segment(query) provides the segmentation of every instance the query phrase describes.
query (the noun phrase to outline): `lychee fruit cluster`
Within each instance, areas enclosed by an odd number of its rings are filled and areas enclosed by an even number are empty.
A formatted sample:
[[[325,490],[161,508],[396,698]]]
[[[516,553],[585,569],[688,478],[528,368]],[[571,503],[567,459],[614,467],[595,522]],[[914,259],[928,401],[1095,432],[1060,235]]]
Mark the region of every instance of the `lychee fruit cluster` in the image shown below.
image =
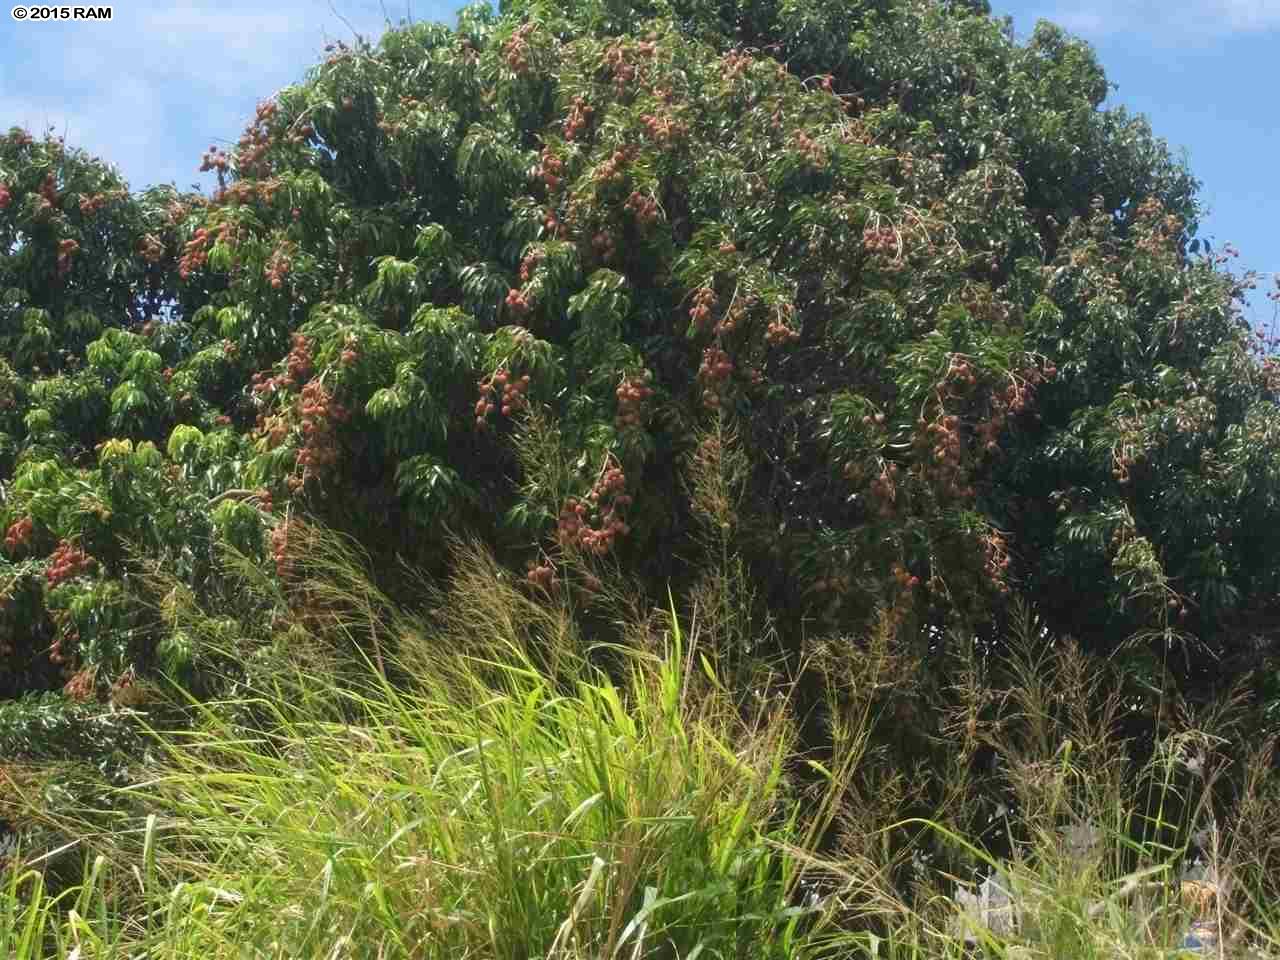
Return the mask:
[[[291,269],[291,261],[287,251],[283,248],[276,248],[264,266],[264,274],[273,289],[281,288]]]
[[[646,379],[632,377],[623,380],[614,393],[617,399],[617,413],[614,426],[619,430],[629,427],[640,427],[644,419],[643,408],[645,401],[652,397],[654,391],[648,384]]]
[[[250,204],[258,200],[270,204],[283,184],[277,177],[265,177],[259,180],[239,180],[228,186],[221,186],[214,194],[214,201],[220,203],[233,204]]]
[[[67,650],[74,650],[80,640],[79,631],[69,619],[69,615],[65,612],[60,612],[54,616],[58,627],[58,632],[48,652],[48,658],[51,663],[61,666],[68,663],[71,657]]]
[[[729,79],[736,79],[746,72],[755,62],[754,57],[744,51],[732,50],[723,55],[723,64],[722,75]]]
[[[1164,206],[1157,198],[1151,197],[1139,204],[1135,212],[1134,222],[1146,228],[1136,243],[1137,247],[1152,253],[1168,252],[1176,248],[1182,235],[1184,225],[1181,219],[1175,215],[1166,213]]]
[[[84,668],[73,675],[66,683],[63,688],[64,695],[77,702],[87,702],[95,697],[95,683],[96,671],[92,668]]]
[[[246,178],[265,178],[269,173],[269,165],[266,161],[266,155],[271,145],[271,135],[270,128],[278,112],[278,105],[272,101],[267,101],[257,105],[254,122],[245,129],[237,144],[237,158],[240,175]]]
[[[588,508],[586,504],[573,497],[567,499],[558,519],[557,530],[557,537],[562,547],[568,548],[572,546],[580,545],[582,532],[588,529],[586,518]]]
[[[1137,459],[1126,447],[1120,447],[1113,454],[1113,465],[1112,474],[1114,479],[1122,486],[1127,486],[1132,481],[1131,471],[1137,464]]]
[[[973,367],[967,359],[959,355],[952,355],[939,390],[944,394],[956,395],[963,388],[973,386],[977,381],[977,376]]]
[[[202,155],[199,173],[216,172],[222,177],[230,170],[230,156],[215,145],[210,145],[209,150]]]
[[[510,288],[508,293],[504,301],[506,306],[511,312],[517,316],[521,316],[528,312],[532,305],[531,298],[519,288]]]
[[[648,138],[660,146],[667,147],[685,138],[688,133],[688,127],[685,123],[675,120],[669,116],[658,114],[646,114],[641,116],[640,121]]]
[[[993,455],[999,452],[998,438],[1009,420],[1024,413],[1031,407],[1037,386],[1055,378],[1058,372],[1056,366],[1050,361],[1046,361],[1041,369],[1032,364],[1022,371],[1021,379],[1011,377],[1004,390],[992,396],[989,401],[990,416],[975,427],[975,433],[985,452]]]
[[[344,366],[352,366],[356,364],[360,357],[358,338],[353,334],[348,334],[344,340],[344,344],[340,356],[340,363]]]
[[[544,227],[548,235],[556,237],[562,237],[566,234],[564,228],[554,210],[548,210],[543,220]]]
[[[701,287],[693,293],[693,305],[689,311],[689,315],[698,331],[705,331],[710,325],[712,311],[718,301],[715,292],[711,287]]]
[[[290,428],[287,418],[281,415],[265,416],[259,415],[256,425],[256,432],[265,438],[267,443],[267,449],[275,449],[287,438]]]
[[[5,209],[9,204],[11,202],[12,196],[9,186],[1,181],[0,183],[0,210]]]
[[[152,264],[158,263],[165,257],[165,245],[153,234],[146,234],[139,243],[139,251],[143,258]],[[189,267],[186,274],[190,273]]]
[[[932,458],[936,463],[948,463],[958,466],[961,452],[961,438],[959,430],[959,417],[949,414],[939,420],[929,424],[924,428],[928,439],[933,445],[931,450]]]
[[[597,556],[604,556],[612,549],[617,539],[628,534],[630,530],[621,513],[632,504],[632,498],[626,492],[626,477],[621,467],[613,466],[604,470],[584,501],[573,498],[567,499],[558,519],[557,536],[559,543],[566,549],[578,548]],[[598,525],[591,524],[591,516],[599,517]]]
[[[320,471],[328,468],[338,461],[339,451],[337,425],[349,421],[349,411],[341,404],[335,402],[326,387],[317,379],[313,379],[304,386],[298,401],[300,420],[299,428],[303,438],[303,445],[298,453],[297,464],[306,471]]]
[[[536,171],[538,177],[550,191],[556,190],[559,186],[564,174],[564,161],[553,152],[550,147],[544,147],[540,156],[540,161]]]
[[[602,473],[587,496],[588,500],[600,504],[609,499],[619,508],[624,508],[630,505],[631,497],[625,493],[626,485],[626,475],[620,466],[614,465],[606,468]]]
[[[974,432],[984,452],[993,456],[999,454],[1000,450],[998,439],[1006,424],[1007,420],[1002,404],[992,403],[993,410],[992,415],[974,428]]]
[[[295,333],[292,338],[292,348],[285,361],[287,377],[294,383],[301,383],[309,379],[314,368],[311,341],[304,335]]]
[[[55,174],[52,171],[47,174],[38,190],[43,200],[47,203],[48,207],[57,207],[59,199]]]
[[[615,42],[605,50],[603,58],[605,68],[611,73],[615,96],[621,98],[628,92],[637,77],[638,66],[628,60],[628,47],[620,42]],[[631,50],[640,57],[647,58],[652,56],[656,49],[656,44],[651,41],[643,41],[631,46]]]
[[[996,590],[1002,594],[1006,594],[1010,591],[1006,578],[1010,562],[1006,541],[998,531],[991,531],[981,538],[984,555],[984,571],[991,580]]]
[[[49,565],[46,570],[46,579],[50,587],[55,587],[68,580],[89,572],[97,565],[95,560],[66,540],[61,540],[49,558]]]
[[[533,276],[537,268],[545,260],[545,253],[541,250],[532,250],[522,259],[519,270],[519,274],[521,283],[528,283]]]
[[[916,443],[920,458],[922,476],[930,480],[936,492],[942,496],[956,498],[967,498],[973,496],[973,489],[965,484],[965,477],[962,459],[964,448],[960,418],[953,414],[948,414],[931,423],[919,422]]]
[[[287,136],[288,142],[297,145],[307,142],[315,133],[314,125],[310,122],[305,120],[301,122],[295,121]]]
[[[579,95],[574,97],[564,124],[564,137],[566,141],[574,141],[587,127],[594,113],[593,109],[583,96]]]
[[[721,401],[721,394],[728,383],[734,369],[733,363],[726,352],[716,347],[706,347],[703,352],[702,362],[699,369],[698,376],[704,387],[702,398],[705,406],[709,409],[719,408]]]
[[[57,266],[57,272],[60,277],[70,271],[73,257],[80,248],[79,243],[73,239],[68,238],[60,241],[58,245]]]
[[[779,319],[775,319],[768,324],[765,337],[768,344],[776,347],[785,345],[799,339],[801,333]]]
[[[613,260],[616,255],[616,246],[613,234],[606,230],[601,230],[592,237],[592,247],[602,261],[607,262]]]
[[[553,593],[559,584],[554,567],[548,560],[536,564],[531,562],[527,571],[526,580],[532,586],[548,593]]]
[[[1015,381],[1007,385],[1002,397],[996,400],[1003,400],[1003,404],[1011,415],[1017,415],[1024,412],[1030,401],[1030,397],[1034,390],[1034,385],[1027,383],[1019,383]]]
[[[718,336],[723,336],[734,333],[742,324],[746,320],[748,312],[748,304],[742,300],[734,300],[721,319],[714,325],[713,332]]]
[[[292,537],[296,525],[295,521],[286,519],[277,524],[272,528],[270,536],[270,551],[275,567],[277,575],[281,580],[288,580],[294,569],[292,551]]]
[[[633,214],[640,226],[650,226],[660,218],[660,209],[657,200],[652,197],[647,197],[637,191],[633,191],[629,196],[624,207]]]
[[[509,68],[516,74],[526,73],[530,67],[530,59],[531,50],[527,39],[535,29],[535,23],[526,23],[516,29],[503,46],[502,51],[504,60]]]
[[[597,167],[593,175],[595,181],[602,184],[614,184],[621,183],[626,177],[625,169],[628,163],[634,158],[635,148],[629,146],[617,149],[604,161]]]
[[[792,142],[795,149],[800,153],[815,167],[822,167],[826,164],[827,154],[826,148],[802,129],[798,128],[793,132]]]
[[[1265,388],[1273,395],[1280,394],[1280,359],[1273,357],[1267,357],[1262,360],[1261,367],[1261,372]]]
[[[1274,361],[1274,355],[1277,348],[1280,344],[1280,335],[1276,332],[1274,321],[1269,329],[1260,325],[1254,329],[1254,335],[1249,344],[1250,352],[1266,365],[1270,361]],[[1275,303],[1280,303],[1280,276],[1276,276],[1276,289],[1265,294],[1266,298]]]
[[[192,239],[184,244],[182,256],[179,261],[179,276],[184,280],[188,279],[193,272],[200,269],[208,262],[208,248],[212,238],[207,228],[201,227],[194,232]]]
[[[214,192],[214,198],[217,203],[231,205],[251,203],[259,194],[259,186],[255,181],[247,180],[239,180],[228,186],[222,186]]]
[[[109,198],[107,194],[103,193],[82,197],[79,201],[79,207],[82,217],[88,217],[94,215],[101,207],[105,205]]]
[[[314,370],[311,341],[303,334],[294,334],[290,353],[285,357],[285,371],[275,376],[268,376],[262,371],[254,372],[251,377],[252,391],[260,404],[265,403],[271,393],[308,381]],[[273,449],[283,443],[290,431],[289,419],[283,415],[269,416],[259,413],[255,427],[257,433],[266,438],[269,449]]]
[[[868,494],[869,506],[880,519],[889,519],[894,516],[897,499],[897,485],[900,469],[898,464],[890,462],[882,467],[880,473],[869,483]],[[845,468],[846,477],[854,480],[858,479],[858,472],[855,464],[847,464]]]
[[[4,543],[6,551],[11,554],[15,554],[21,549],[29,545],[34,529],[33,519],[29,517],[23,517],[10,525],[6,532]]]
[[[883,254],[896,253],[898,242],[897,233],[891,227],[868,227],[864,228],[862,241],[864,250],[872,254]]]
[[[495,409],[499,409],[504,416],[509,416],[527,407],[526,395],[532,379],[527,374],[517,378],[505,368],[499,368],[491,377],[476,382],[481,396],[475,407],[476,423],[479,428],[487,425],[487,418]],[[498,390],[502,391],[500,402],[496,399]]]

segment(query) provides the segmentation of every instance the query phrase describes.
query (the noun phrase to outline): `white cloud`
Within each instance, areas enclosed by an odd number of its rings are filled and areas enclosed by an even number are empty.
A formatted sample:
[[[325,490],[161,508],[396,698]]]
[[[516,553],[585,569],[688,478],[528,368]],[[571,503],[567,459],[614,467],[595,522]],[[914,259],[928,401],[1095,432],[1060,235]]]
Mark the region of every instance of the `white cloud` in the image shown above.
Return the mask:
[[[1057,5],[1037,11],[1037,16],[1049,20],[1086,39],[1099,39],[1136,31],[1145,36],[1188,41],[1210,42],[1229,34],[1265,32],[1280,29],[1280,0],[1109,0],[1084,0],[1074,3]],[[1027,23],[1019,25],[1020,29],[1029,29],[1035,17]]]
[[[321,58],[326,40],[351,38],[350,25],[372,39],[380,35],[385,23],[381,2],[340,0],[281,0],[267,5],[246,0],[179,0],[170,6],[116,6],[116,19],[110,24],[51,24],[46,28],[22,31],[23,49],[0,68],[0,130],[16,123],[38,131],[49,125],[66,134],[68,142],[117,164],[134,187],[172,180],[185,187],[198,179],[199,154],[211,143],[235,141],[251,116],[256,102],[303,78],[305,70]],[[417,17],[450,20],[457,2],[430,1]],[[16,28],[0,28],[0,47],[17,38]]]
[[[1217,0],[1209,6],[1218,8],[1216,12],[1221,15],[1232,29],[1247,31],[1272,30],[1280,27],[1280,0]]]
[[[1106,33],[1110,26],[1107,17],[1101,13],[1084,9],[1075,9],[1058,14],[1046,15],[1045,17],[1071,33],[1083,36]]]

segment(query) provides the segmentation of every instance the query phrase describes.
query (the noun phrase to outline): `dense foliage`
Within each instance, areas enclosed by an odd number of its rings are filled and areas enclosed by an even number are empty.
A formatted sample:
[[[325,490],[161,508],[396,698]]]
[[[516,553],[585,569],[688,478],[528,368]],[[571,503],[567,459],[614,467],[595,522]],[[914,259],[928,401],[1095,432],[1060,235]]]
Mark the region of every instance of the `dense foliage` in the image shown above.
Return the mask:
[[[85,717],[139,704],[147,675],[199,685],[202,641],[175,626],[140,574],[158,565],[200,599],[219,594],[218,545],[274,562],[287,604],[303,609],[314,599],[292,590],[299,515],[317,516],[355,533],[372,554],[442,568],[447,530],[481,535],[539,599],[589,607],[602,572],[621,569],[641,594],[698,582],[708,532],[682,478],[688,464],[715,461],[724,429],[740,437],[742,487],[717,521],[756,587],[751,616],[791,651],[806,633],[855,634],[881,608],[930,656],[950,629],[996,637],[1011,598],[1028,599],[1051,628],[1102,654],[1124,649],[1139,694],[1163,689],[1166,670],[1193,692],[1259,669],[1263,708],[1280,698],[1266,644],[1279,611],[1280,427],[1277,369],[1237,309],[1246,285],[1197,240],[1196,183],[1142,119],[1101,107],[1108,84],[1089,47],[1045,23],[1022,45],[978,3],[896,0],[584,1],[468,7],[453,28],[423,23],[388,32],[378,44],[335,45],[303,81],[262,104],[235,149],[205,154],[220,186],[208,200],[158,188],[136,197],[101,163],[16,129],[0,142],[0,419],[4,696],[23,699],[0,709],[0,753],[81,750]]]

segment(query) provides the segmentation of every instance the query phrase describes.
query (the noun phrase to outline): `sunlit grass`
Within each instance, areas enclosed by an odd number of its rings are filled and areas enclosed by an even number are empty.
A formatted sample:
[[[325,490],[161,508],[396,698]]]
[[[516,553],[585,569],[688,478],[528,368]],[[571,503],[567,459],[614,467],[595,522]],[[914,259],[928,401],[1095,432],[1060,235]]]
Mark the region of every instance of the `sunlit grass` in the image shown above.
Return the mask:
[[[814,809],[794,795],[782,770],[794,736],[784,703],[744,712],[717,679],[710,663],[674,628],[660,654],[620,653],[617,683],[572,649],[560,650],[554,675],[536,666],[529,650],[510,639],[486,657],[443,646],[426,662],[421,649],[412,682],[392,686],[368,663],[366,676],[336,683],[295,672],[277,688],[256,691],[230,712],[223,703],[204,707],[192,730],[176,735],[157,774],[127,791],[150,818],[132,829],[88,843],[114,855],[94,860],[83,884],[55,899],[44,893],[39,872],[15,873],[3,903],[0,943],[12,957],[62,956],[271,957],[465,957],[814,956],[831,952],[832,910],[803,902],[801,880],[821,867],[809,854]],[[252,726],[226,718],[254,715]]]
[[[814,647],[813,671],[826,685],[831,756],[821,763],[803,749],[792,686],[767,670],[723,669],[701,629],[682,628],[674,601],[625,628],[627,646],[591,647],[579,635],[578,613],[567,599],[530,596],[478,548],[459,547],[455,574],[428,617],[399,609],[378,592],[342,540],[308,539],[307,609],[273,625],[270,657],[240,675],[232,697],[189,705],[190,723],[157,737],[158,752],[104,810],[47,811],[71,840],[69,849],[15,855],[0,890],[0,955],[18,960],[122,958],[694,958],[941,957],[1150,958],[1175,956],[1194,918],[1222,932],[1212,955],[1274,958],[1280,925],[1261,869],[1278,830],[1264,821],[1277,793],[1265,746],[1244,760],[1249,776],[1220,829],[1210,796],[1222,742],[1191,728],[1167,740],[1138,777],[1124,774],[1105,685],[1069,644],[1049,654],[1014,638],[1004,689],[961,679],[937,723],[955,745],[957,764],[905,776],[873,746],[882,693],[912,674],[886,622],[863,641]],[[962,760],[982,743],[996,748],[1024,830],[1009,861],[999,862],[959,828],[976,789]],[[1012,897],[1002,914],[971,905],[956,878],[926,866],[905,886],[901,867],[916,852],[943,849],[992,874]],[[1217,832],[1201,844],[1232,889],[1189,903],[1178,877],[1191,835],[1208,821]],[[943,785],[937,815],[904,819],[894,814],[930,776]],[[208,627],[194,601],[171,595],[167,615],[195,633]],[[80,856],[80,878],[45,871]],[[702,592],[733,603],[733,583]],[[1063,709],[1065,690],[1081,695],[1081,705]],[[245,588],[272,590],[265,578]]]

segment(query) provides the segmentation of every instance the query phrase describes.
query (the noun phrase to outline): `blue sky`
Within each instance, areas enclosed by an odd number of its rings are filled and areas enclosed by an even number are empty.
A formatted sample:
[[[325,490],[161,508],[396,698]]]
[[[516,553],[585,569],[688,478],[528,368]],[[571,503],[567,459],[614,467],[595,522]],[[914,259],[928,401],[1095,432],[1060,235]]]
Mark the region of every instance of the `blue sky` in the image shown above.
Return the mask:
[[[301,77],[329,39],[350,39],[353,29],[375,37],[387,19],[451,20],[459,0],[177,0],[171,3],[142,0],[114,5],[114,21],[104,24],[13,22],[7,1],[0,6],[0,129],[16,123],[38,131],[50,123],[71,142],[116,163],[135,188],[156,182],[209,183],[195,171],[208,145],[235,141],[258,100]],[[1186,154],[1210,212],[1202,232],[1219,244],[1230,241],[1242,251],[1237,265],[1266,274],[1260,295],[1280,266],[1280,186],[1272,172],[1280,155],[1280,126],[1271,97],[1280,23],[1280,0],[991,0],[995,13],[1013,15],[1016,36],[1024,39],[1042,16],[1092,43],[1116,88],[1109,101],[1148,115],[1157,134]],[[1271,304],[1259,295],[1251,312],[1259,323],[1272,319]]]
[[[1262,295],[1273,288],[1275,272],[1280,271],[1280,182],[1275,173],[1280,154],[1280,115],[1273,100],[1280,25],[1280,0],[991,0],[994,14],[1013,16],[1015,35],[1025,41],[1038,18],[1053,21],[1093,46],[1114,88],[1106,105],[1120,105],[1148,117],[1156,134],[1165,139],[1176,152],[1184,151],[1191,170],[1202,183],[1200,198],[1209,211],[1200,231],[1218,246],[1230,242],[1241,251],[1234,270],[1253,269],[1262,275],[1248,312],[1253,322],[1270,326],[1274,318],[1273,304]]]

